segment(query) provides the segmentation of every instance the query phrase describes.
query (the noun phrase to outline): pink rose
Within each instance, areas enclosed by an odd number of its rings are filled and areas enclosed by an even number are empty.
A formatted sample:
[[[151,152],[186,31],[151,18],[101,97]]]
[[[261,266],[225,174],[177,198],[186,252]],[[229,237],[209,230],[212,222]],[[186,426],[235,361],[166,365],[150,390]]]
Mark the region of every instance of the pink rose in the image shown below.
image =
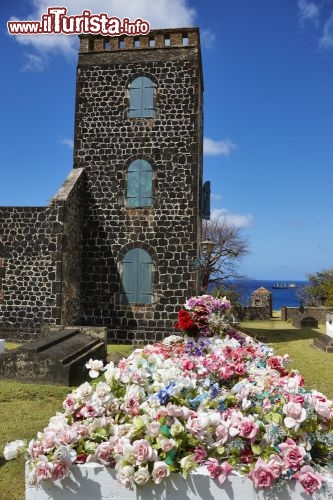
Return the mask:
[[[306,465],[301,468],[300,471],[292,476],[293,478],[298,479],[307,494],[312,495],[316,489],[320,489],[322,485],[322,482],[324,479],[322,475],[314,471],[314,469],[310,466]]]
[[[52,477],[52,468],[53,468],[52,464],[48,462],[46,457],[44,456],[40,456],[40,462],[38,462],[36,466],[34,471],[37,483],[39,483],[44,480],[49,479]]]
[[[63,407],[65,411],[69,412],[73,412],[73,409],[74,411],[76,401],[73,395],[70,394],[69,393],[63,403]]]
[[[76,430],[69,426],[60,430],[57,435],[57,442],[63,444],[71,444],[77,441],[77,434]]]
[[[104,442],[99,444],[95,451],[95,455],[98,461],[104,465],[109,465],[110,459],[110,455],[112,450],[109,442]]]
[[[147,440],[143,439],[139,440],[137,440],[133,442],[133,454],[136,459],[137,463],[139,463],[154,460],[155,458],[156,453],[152,448],[150,444]]]
[[[90,404],[85,404],[87,405],[83,405],[80,410],[80,416],[86,418],[95,417],[99,415],[100,413],[100,412],[97,406],[94,406]]]
[[[61,480],[65,478],[68,475],[69,471],[69,466],[68,462],[58,462],[54,464],[52,472],[52,480]]]
[[[275,471],[269,467],[267,463],[260,458],[258,458],[257,462],[254,469],[252,469],[248,476],[254,483],[256,488],[269,488],[272,484],[274,480],[278,477]]]
[[[304,456],[307,454],[303,446],[298,446],[292,439],[288,438],[285,443],[282,443],[278,445],[282,456],[286,463],[287,467],[292,469],[296,471],[304,462]]]
[[[42,443],[39,441],[31,440],[28,447],[28,452],[31,458],[31,459],[35,459],[39,456],[44,455],[45,451],[45,450]]]
[[[239,362],[237,363],[236,363],[234,367],[235,371],[236,374],[239,375],[243,375],[245,372],[246,371],[245,366],[243,363]]]
[[[185,359],[184,361],[183,359],[182,366],[183,370],[192,370],[194,366],[194,363],[190,360]]]
[[[198,463],[200,463],[207,458],[207,453],[204,447],[200,446],[197,446],[194,450],[194,460]]]
[[[323,402],[321,398],[313,397],[313,402],[315,410],[319,415],[327,420],[331,420],[333,417],[333,408],[330,401],[324,401]]]
[[[259,431],[259,429],[252,416],[245,418],[241,421],[241,422],[239,426],[239,435],[242,437],[249,439],[253,442],[255,439]]]
[[[286,469],[286,465],[283,460],[279,455],[271,455],[268,464],[269,468],[274,471],[279,477],[280,473]]]
[[[283,411],[286,415],[284,422],[287,428],[292,428],[296,431],[299,429],[300,425],[306,418],[306,411],[300,403],[289,402],[283,406]]]
[[[56,443],[56,439],[57,435],[56,435],[55,431],[54,431],[49,430],[45,432],[43,441],[42,442],[42,447],[46,452],[50,451],[55,447]]]
[[[225,422],[221,422],[216,428],[215,431],[216,435],[216,439],[219,443],[224,444],[228,439],[229,434],[229,430],[227,425]]]
[[[172,439],[165,438],[160,441],[160,444],[162,451],[166,452],[166,453],[176,446],[176,441],[173,439]]]
[[[167,465],[164,461],[158,461],[154,463],[154,467],[152,472],[152,476],[153,480],[156,484],[159,484],[162,480],[170,475],[170,471],[168,466]]]
[[[210,458],[209,460],[205,462],[206,467],[209,472],[211,477],[218,480],[221,485],[224,482],[228,475],[233,469],[233,468],[228,462],[224,462],[220,465],[217,460],[213,458]]]
[[[302,395],[298,394],[289,394],[288,397],[288,401],[291,402],[299,403],[299,404],[303,405],[304,401],[304,397]]]

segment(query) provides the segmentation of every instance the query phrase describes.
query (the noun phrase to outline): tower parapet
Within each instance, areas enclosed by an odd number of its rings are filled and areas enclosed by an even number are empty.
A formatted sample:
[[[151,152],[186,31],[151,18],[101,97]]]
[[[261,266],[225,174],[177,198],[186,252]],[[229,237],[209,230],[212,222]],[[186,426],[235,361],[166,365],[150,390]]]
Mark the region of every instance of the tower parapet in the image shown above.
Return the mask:
[[[80,35],[80,53],[109,51],[111,52],[129,50],[166,49],[172,48],[199,47],[200,43],[199,28],[178,28],[176,29],[166,29],[152,30],[146,35],[140,35],[134,36],[126,35],[118,36],[88,35]]]

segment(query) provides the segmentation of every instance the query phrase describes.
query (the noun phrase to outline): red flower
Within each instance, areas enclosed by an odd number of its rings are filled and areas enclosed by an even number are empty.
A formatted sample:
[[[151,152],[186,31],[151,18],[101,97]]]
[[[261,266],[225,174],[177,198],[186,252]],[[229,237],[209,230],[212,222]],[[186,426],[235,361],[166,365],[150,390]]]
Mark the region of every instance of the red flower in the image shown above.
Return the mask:
[[[198,328],[192,318],[189,312],[183,309],[178,312],[178,320],[174,325],[175,329],[180,329],[190,334],[190,335],[194,335],[198,333]]]

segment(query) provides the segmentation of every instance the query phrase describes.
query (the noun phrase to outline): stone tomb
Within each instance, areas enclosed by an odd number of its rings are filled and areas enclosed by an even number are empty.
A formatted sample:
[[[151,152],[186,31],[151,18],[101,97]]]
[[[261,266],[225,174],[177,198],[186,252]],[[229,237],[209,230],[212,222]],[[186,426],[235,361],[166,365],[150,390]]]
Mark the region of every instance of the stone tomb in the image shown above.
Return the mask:
[[[299,328],[318,328],[318,320],[311,316],[306,315],[301,313],[299,314],[293,318],[292,323],[294,327]]]
[[[106,328],[104,334],[92,336],[83,331],[78,328],[64,328],[43,339],[27,344],[23,347],[1,354],[0,371],[0,378],[20,380],[29,382],[46,383],[57,383],[70,386],[82,384],[88,377],[88,373],[84,365],[91,359],[100,359],[105,361],[106,357]]]

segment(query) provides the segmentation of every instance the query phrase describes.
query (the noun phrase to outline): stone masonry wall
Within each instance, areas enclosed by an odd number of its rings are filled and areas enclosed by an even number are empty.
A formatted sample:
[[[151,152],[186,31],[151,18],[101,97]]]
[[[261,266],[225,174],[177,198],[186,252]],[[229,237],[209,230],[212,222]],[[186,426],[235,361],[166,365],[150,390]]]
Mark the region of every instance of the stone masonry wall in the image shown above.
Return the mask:
[[[0,207],[0,255],[2,259],[4,272],[2,280],[3,300],[0,304],[0,329],[3,336],[23,338],[25,334],[36,333],[42,323],[57,324],[59,319],[55,310],[56,302],[56,291],[53,286],[57,273],[56,264],[53,258],[53,254],[57,248],[57,215],[54,207]]]
[[[41,325],[79,324],[81,319],[80,293],[81,257],[81,230],[84,206],[85,185],[82,170],[78,169],[72,172],[48,207],[0,207],[1,234],[0,255],[2,267],[2,299],[0,303],[0,328],[1,336],[15,340],[30,340],[41,335],[40,331]]]
[[[303,307],[303,315],[305,314],[314,318],[320,323],[326,323],[326,313],[330,311],[330,308],[322,307]],[[300,314],[300,308],[296,307],[281,307],[281,319],[285,321],[291,320]]]
[[[86,183],[83,169],[76,169],[71,172],[61,188],[52,200],[52,205],[57,206],[58,221],[62,226],[62,231],[59,252],[53,256],[58,262],[58,280],[55,286],[61,291],[57,305],[61,319],[62,325],[79,325],[82,317],[81,296],[82,249],[82,230],[85,212]]]
[[[199,192],[201,188],[202,164],[201,94],[202,90],[200,52],[197,39],[191,42],[196,30],[189,34],[189,46],[172,47],[173,37],[170,47],[131,49],[125,38],[125,50],[103,50],[103,37],[95,37],[92,49],[88,37],[82,36],[78,68],[75,134],[75,166],[84,168],[87,178],[87,211],[83,237],[82,302],[84,324],[109,326],[109,340],[122,342],[152,339],[171,329],[179,308],[186,298],[197,293],[197,275],[192,269],[192,263],[198,256],[201,237],[199,215]],[[149,252],[153,261],[153,303],[145,306],[121,303],[121,261],[128,250],[139,246]],[[126,208],[127,168],[134,159],[146,159],[153,167],[153,206],[144,208]],[[127,118],[129,81],[140,74],[150,77],[155,83],[156,116],[152,118]]]

